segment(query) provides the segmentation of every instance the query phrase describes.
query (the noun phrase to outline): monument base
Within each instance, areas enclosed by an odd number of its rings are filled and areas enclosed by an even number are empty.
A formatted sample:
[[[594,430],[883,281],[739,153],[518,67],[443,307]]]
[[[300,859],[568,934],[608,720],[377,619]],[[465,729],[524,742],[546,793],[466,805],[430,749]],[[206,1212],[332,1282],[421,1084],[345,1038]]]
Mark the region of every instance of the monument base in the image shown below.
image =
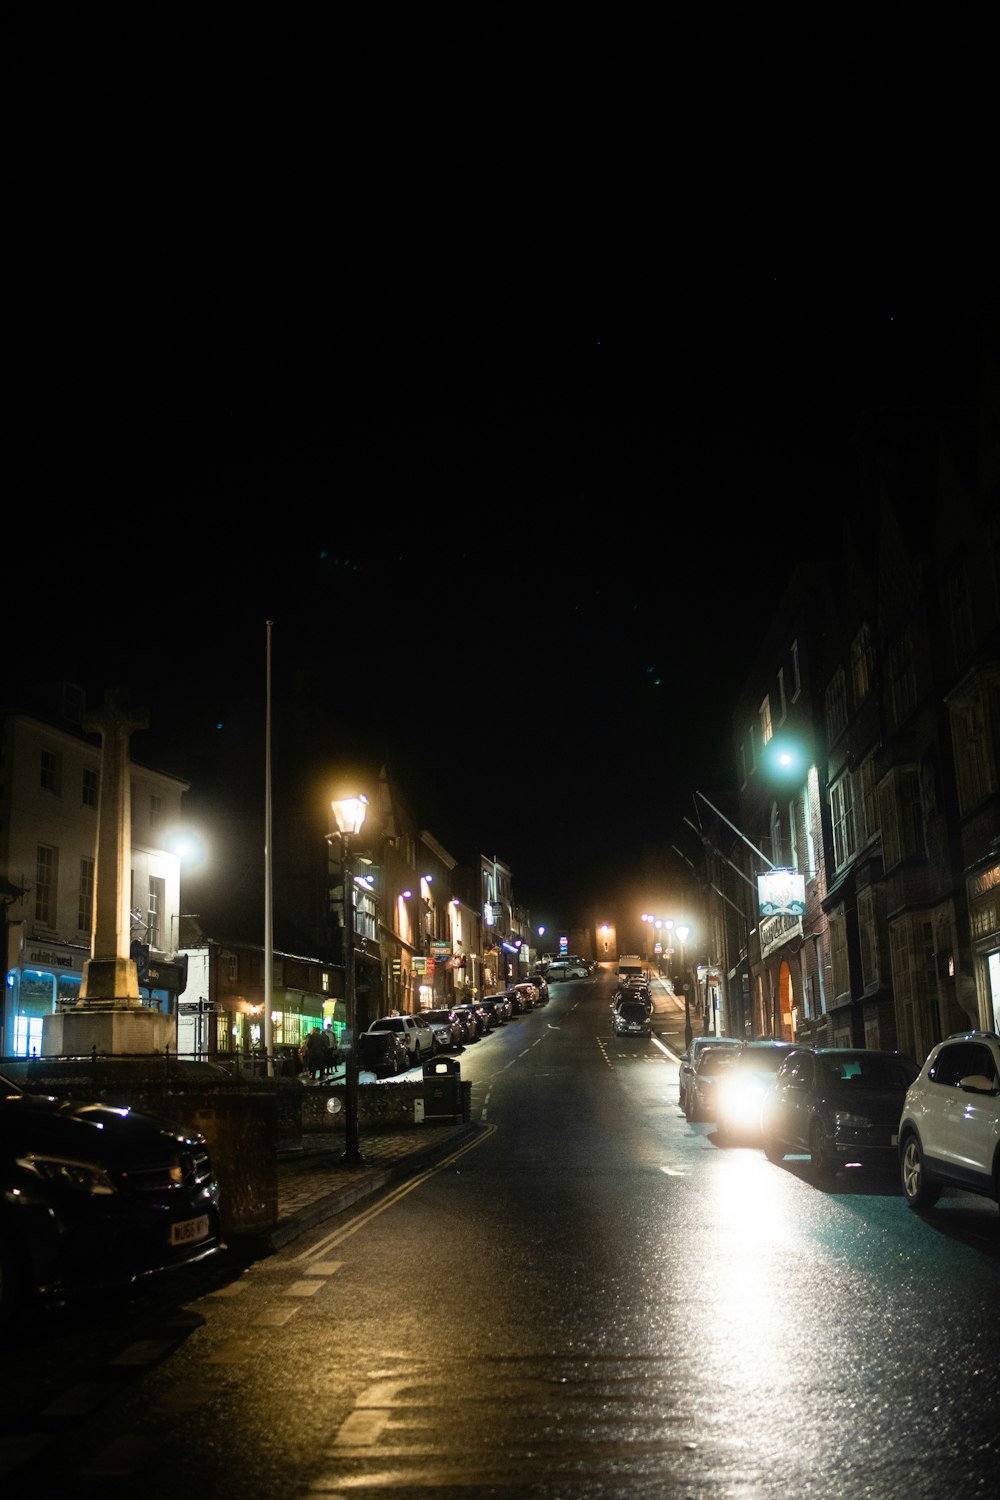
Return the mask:
[[[104,1008],[91,1010],[80,1008],[43,1017],[41,1056],[46,1057],[91,1056],[95,1052],[100,1056],[139,1056],[176,1050],[176,1018],[154,1010],[126,1005],[119,1009]]]

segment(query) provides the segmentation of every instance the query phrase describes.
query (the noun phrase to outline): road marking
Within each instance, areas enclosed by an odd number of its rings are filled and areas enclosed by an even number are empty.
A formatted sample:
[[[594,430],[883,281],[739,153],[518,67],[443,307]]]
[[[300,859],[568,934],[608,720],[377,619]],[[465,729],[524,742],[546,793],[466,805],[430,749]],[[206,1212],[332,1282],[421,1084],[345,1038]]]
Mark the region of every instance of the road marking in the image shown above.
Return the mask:
[[[449,1155],[393,1190],[350,1222],[326,1236],[309,1250],[294,1258],[290,1264],[311,1269],[312,1262],[323,1258],[330,1250],[335,1248],[401,1199],[468,1152],[477,1147],[497,1129],[493,1126],[486,1126],[483,1134],[463,1145]]]

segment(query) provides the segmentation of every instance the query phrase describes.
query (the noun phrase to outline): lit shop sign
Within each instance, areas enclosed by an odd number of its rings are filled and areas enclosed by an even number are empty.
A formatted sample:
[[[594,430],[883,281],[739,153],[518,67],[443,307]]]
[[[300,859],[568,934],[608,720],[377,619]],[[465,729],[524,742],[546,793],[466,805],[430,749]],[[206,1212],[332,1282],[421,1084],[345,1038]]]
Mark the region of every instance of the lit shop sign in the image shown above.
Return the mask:
[[[757,877],[760,916],[786,915],[801,916],[805,913],[805,876],[793,870],[773,870]]]

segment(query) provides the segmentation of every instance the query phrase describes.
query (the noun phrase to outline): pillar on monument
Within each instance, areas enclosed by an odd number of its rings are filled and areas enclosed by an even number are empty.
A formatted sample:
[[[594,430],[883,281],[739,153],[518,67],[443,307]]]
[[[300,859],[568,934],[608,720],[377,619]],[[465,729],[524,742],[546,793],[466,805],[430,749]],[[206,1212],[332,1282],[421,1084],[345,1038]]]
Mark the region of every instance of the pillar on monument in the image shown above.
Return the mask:
[[[176,1036],[174,1019],[142,1006],[136,966],[130,954],[131,777],[130,738],[135,731],[148,725],[146,713],[131,710],[122,691],[108,690],[102,709],[85,717],[84,728],[101,735],[102,741],[91,956],[85,963],[79,999],[72,1010],[44,1018],[42,1055],[80,1055],[96,1051],[105,1053],[164,1051]]]

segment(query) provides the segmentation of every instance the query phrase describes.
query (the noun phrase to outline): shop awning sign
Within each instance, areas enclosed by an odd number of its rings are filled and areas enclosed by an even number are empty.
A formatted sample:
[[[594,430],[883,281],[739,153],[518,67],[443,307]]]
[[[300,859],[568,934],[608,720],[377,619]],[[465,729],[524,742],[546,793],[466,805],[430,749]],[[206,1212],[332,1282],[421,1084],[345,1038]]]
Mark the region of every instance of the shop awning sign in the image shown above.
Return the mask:
[[[802,916],[805,911],[805,876],[792,869],[775,869],[757,877],[759,908],[761,917],[780,915]]]

